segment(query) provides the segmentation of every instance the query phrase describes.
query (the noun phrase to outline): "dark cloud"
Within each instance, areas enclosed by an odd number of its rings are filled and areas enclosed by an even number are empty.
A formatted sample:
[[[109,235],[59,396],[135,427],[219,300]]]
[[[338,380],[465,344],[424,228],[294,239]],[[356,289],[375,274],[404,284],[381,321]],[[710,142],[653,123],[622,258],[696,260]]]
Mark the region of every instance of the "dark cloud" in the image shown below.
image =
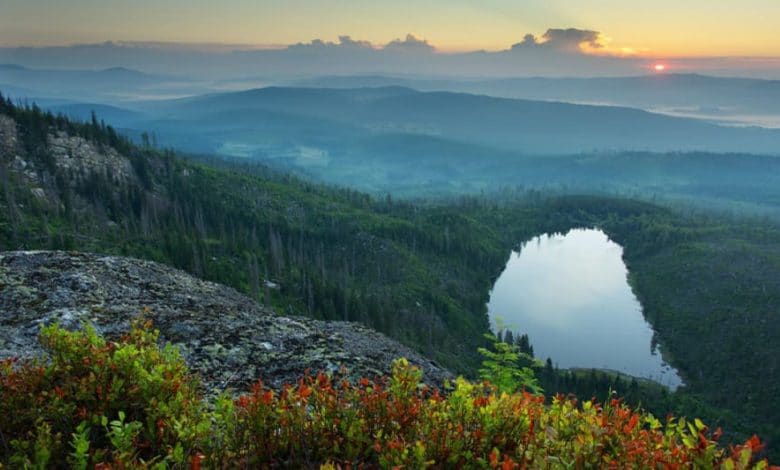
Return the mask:
[[[566,29],[548,29],[539,39],[532,34],[525,35],[522,41],[513,45],[511,49],[514,51],[519,51],[532,49],[541,50],[548,50],[571,53],[578,53],[582,52],[582,47],[587,46],[591,48],[601,48],[600,38],[601,34],[597,31],[572,28]]]
[[[396,39],[385,45],[383,50],[393,52],[429,53],[435,52],[435,48],[427,42],[427,40],[417,38],[412,34],[408,34],[404,40]]]

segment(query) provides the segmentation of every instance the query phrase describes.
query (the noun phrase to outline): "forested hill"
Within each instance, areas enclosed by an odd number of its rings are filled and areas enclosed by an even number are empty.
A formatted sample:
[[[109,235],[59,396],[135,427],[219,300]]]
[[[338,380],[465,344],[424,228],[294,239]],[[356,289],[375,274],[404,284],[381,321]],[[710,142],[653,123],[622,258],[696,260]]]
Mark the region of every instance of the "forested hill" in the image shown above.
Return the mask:
[[[282,312],[303,314],[316,318],[360,321],[419,349],[445,364],[467,370],[474,365],[481,331],[487,330],[485,303],[492,278],[497,275],[505,260],[507,241],[490,230],[476,229],[478,222],[448,208],[419,211],[411,205],[385,200],[378,201],[348,190],[334,190],[255,169],[223,170],[178,159],[170,152],[136,146],[96,120],[82,125],[35,109],[21,109],[4,102],[0,119],[0,147],[2,151],[2,213],[0,223],[0,246],[6,249],[48,248],[125,254],[167,263],[207,279],[233,286]]]
[[[0,249],[63,249],[127,255],[161,262],[236,288],[283,313],[298,313],[316,318],[357,320],[395,338],[458,372],[473,372],[478,361],[476,351],[488,326],[485,305],[493,281],[503,268],[511,248],[537,234],[597,224],[623,247],[631,281],[668,359],[682,374],[687,386],[650,404],[642,395],[637,399],[661,416],[670,410],[682,415],[701,416],[731,432],[758,433],[773,449],[780,436],[780,329],[777,306],[780,297],[780,231],[767,221],[722,219],[706,215],[685,214],[637,201],[590,196],[550,197],[537,193],[481,199],[465,198],[445,204],[417,204],[321,186],[257,167],[205,165],[147,145],[137,146],[97,120],[82,124],[0,100]],[[605,393],[610,381],[579,382],[554,376],[547,381],[548,392],[577,391],[582,397]]]

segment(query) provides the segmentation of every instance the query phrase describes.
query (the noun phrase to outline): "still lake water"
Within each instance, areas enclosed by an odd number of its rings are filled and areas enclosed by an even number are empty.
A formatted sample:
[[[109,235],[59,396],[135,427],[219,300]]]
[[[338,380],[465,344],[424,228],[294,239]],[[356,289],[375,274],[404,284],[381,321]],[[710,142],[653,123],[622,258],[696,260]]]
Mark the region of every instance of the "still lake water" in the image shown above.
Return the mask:
[[[488,306],[491,323],[495,328],[497,319],[509,329],[528,334],[536,357],[544,361],[549,357],[561,368],[590,368],[607,369],[638,377],[651,379],[675,389],[682,382],[676,371],[663,361],[660,353],[652,345],[653,330],[643,317],[642,308],[627,282],[627,269],[622,259],[622,247],[612,241],[598,229],[573,229],[566,234],[542,235],[524,244],[519,252],[512,252],[506,267],[494,285]]]

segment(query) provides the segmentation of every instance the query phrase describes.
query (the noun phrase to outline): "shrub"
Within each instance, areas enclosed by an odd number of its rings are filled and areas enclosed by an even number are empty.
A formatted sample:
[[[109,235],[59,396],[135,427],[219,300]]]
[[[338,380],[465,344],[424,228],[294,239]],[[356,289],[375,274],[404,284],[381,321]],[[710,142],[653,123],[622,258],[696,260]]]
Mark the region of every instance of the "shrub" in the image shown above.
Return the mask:
[[[3,361],[0,371],[0,461],[19,467],[71,466],[75,468],[296,467],[351,468],[355,467],[442,468],[460,467],[475,468],[768,468],[767,461],[753,461],[761,446],[757,438],[727,450],[717,446],[718,431],[711,432],[701,421],[669,418],[664,424],[652,416],[632,410],[616,399],[602,405],[588,401],[581,404],[557,395],[547,404],[544,397],[524,392],[506,394],[488,382],[474,383],[459,378],[446,394],[421,384],[421,372],[402,358],[395,362],[391,376],[351,383],[321,374],[303,376],[298,383],[275,392],[258,382],[250,392],[236,397],[223,393],[210,406],[196,394],[198,387],[175,348],[157,346],[157,333],[138,322],[119,342],[106,342],[87,326],[83,332],[68,332],[56,326],[45,327],[40,337],[51,358],[46,362]]]
[[[114,342],[107,342],[88,326],[81,332],[69,332],[55,325],[43,328],[40,338],[49,359],[45,362],[35,361],[16,366],[13,360],[5,360],[0,367],[0,428],[4,445],[2,457],[19,466],[45,466],[46,462],[65,463],[81,468],[104,461],[124,463],[182,463],[209,431],[209,424],[197,391],[197,384],[177,350],[171,346],[157,347],[158,332],[151,330],[149,324],[135,323],[128,334]]]

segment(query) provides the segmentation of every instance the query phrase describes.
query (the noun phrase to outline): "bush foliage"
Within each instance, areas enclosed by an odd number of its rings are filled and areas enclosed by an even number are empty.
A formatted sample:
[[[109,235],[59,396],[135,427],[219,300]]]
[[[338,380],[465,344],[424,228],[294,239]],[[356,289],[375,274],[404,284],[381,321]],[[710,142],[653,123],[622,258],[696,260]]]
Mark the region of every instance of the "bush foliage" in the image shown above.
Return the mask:
[[[200,396],[197,378],[190,374],[177,350],[169,345],[158,347],[158,333],[147,323],[136,322],[129,333],[116,342],[106,341],[91,328],[72,333],[55,325],[43,328],[40,339],[48,354],[47,361],[4,361],[0,367],[0,461],[14,467],[133,468],[300,467],[351,468],[370,467],[396,468],[455,467],[482,468],[768,468],[767,461],[754,461],[761,446],[757,438],[727,450],[717,446],[718,431],[712,432],[698,420],[666,418],[665,424],[648,414],[637,413],[616,399],[604,404],[589,402],[580,403],[557,395],[547,404],[544,397],[525,392],[506,393],[487,382],[473,383],[460,379],[444,393],[421,384],[421,372],[403,359],[396,361],[391,376],[351,383],[322,375],[302,377],[298,383],[275,392],[258,382],[249,393],[234,396],[224,393],[210,404]]]

